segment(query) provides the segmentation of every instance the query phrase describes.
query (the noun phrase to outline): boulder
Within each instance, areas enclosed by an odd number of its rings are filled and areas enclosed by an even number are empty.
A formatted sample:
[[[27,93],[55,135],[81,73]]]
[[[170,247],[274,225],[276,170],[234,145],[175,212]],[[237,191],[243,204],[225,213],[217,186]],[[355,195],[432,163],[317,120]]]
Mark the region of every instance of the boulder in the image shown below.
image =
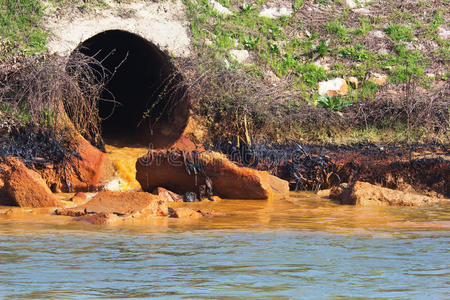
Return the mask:
[[[230,56],[239,63],[241,64],[248,63],[250,59],[250,55],[248,51],[246,50],[238,50],[234,49],[229,51],[230,55]]]
[[[357,78],[352,76],[353,77],[348,77],[347,80],[351,86],[355,89],[357,89],[359,86],[359,82]]]
[[[346,95],[348,92],[348,86],[345,80],[341,78],[336,78],[331,80],[325,81],[319,83],[319,92],[318,90],[319,95],[324,96],[328,95],[329,96]]]
[[[181,195],[179,195],[166,189],[161,187],[157,187],[159,188],[154,189],[152,193],[152,194],[157,195],[162,199],[167,201],[170,202],[183,202],[183,196]]]
[[[439,37],[443,40],[446,41],[450,40],[450,30],[446,28],[441,26],[440,28],[439,26],[438,33]]]
[[[76,146],[75,151],[78,155],[66,161],[64,165],[46,165],[45,168],[39,170],[39,172],[49,186],[53,186],[55,190],[59,190],[65,192],[91,192],[101,189],[113,177],[114,171],[112,163],[108,158],[106,154],[92,145],[79,134],[74,138]]]
[[[189,208],[183,207],[179,207],[181,208],[173,209],[169,209],[169,217],[174,218],[193,219],[197,219],[203,217],[202,213],[199,212]]]
[[[357,5],[354,0],[345,0],[346,5],[351,9],[353,9],[357,7]]]
[[[3,177],[4,185],[3,202],[0,204],[7,205],[11,205],[23,207],[56,207],[60,205],[59,201],[46,184],[42,177],[36,172],[28,168],[19,160],[14,158],[10,158],[8,163],[2,163]]]
[[[377,85],[382,86],[386,84],[388,79],[387,75],[383,74],[373,73],[369,79],[369,81]]]
[[[87,196],[86,194],[82,192],[79,192],[75,194],[70,200],[71,201],[76,205],[78,205],[82,204],[87,201]]]
[[[168,214],[167,201],[149,193],[128,191],[124,192],[108,191],[102,191],[86,203],[77,207],[60,210],[56,212],[56,214],[74,216],[80,216],[89,214],[112,213],[121,216],[141,216],[145,217],[156,216],[167,216]]]
[[[76,171],[73,173],[78,176],[72,176],[71,181],[73,185],[72,188],[75,191],[92,191],[101,188],[113,174],[112,164],[109,161],[104,153],[90,144],[90,143],[80,136],[76,139],[78,144],[77,150],[80,155],[80,158],[74,158],[70,163]]]
[[[215,152],[209,151],[198,153],[196,160],[197,165],[203,165],[203,172],[197,172],[197,176],[192,172],[188,173],[187,161],[186,157],[192,157],[193,152],[183,152],[174,150],[165,152],[159,151],[151,151],[143,157],[139,158],[136,164],[136,178],[144,191],[152,191],[158,187],[163,187],[179,194],[184,194],[187,192],[196,192],[200,186],[205,185],[205,176],[210,177],[212,184],[213,194],[221,198],[236,199],[267,199],[273,197],[285,197],[289,195],[289,185],[287,181],[281,179],[271,175],[266,172],[238,166],[229,160],[223,155]]]
[[[291,7],[285,6],[278,7],[274,6],[270,7],[265,7],[260,11],[259,16],[261,17],[272,18],[270,19],[279,18],[285,16],[289,16],[293,14],[293,11]]]
[[[423,206],[435,204],[442,201],[436,198],[431,197],[408,192],[404,192],[381,187],[364,182],[357,181],[353,184],[343,184],[337,187],[332,187],[329,198],[341,204],[347,204],[361,206]]]
[[[86,223],[96,225],[117,225],[123,222],[125,220],[124,219],[113,213],[97,213],[93,214],[88,214],[75,218],[75,221],[85,222]]]
[[[221,4],[218,2],[214,0],[209,0],[208,2],[209,4],[212,8],[214,10],[218,13],[225,16],[231,15],[233,14],[231,10],[225,7]]]

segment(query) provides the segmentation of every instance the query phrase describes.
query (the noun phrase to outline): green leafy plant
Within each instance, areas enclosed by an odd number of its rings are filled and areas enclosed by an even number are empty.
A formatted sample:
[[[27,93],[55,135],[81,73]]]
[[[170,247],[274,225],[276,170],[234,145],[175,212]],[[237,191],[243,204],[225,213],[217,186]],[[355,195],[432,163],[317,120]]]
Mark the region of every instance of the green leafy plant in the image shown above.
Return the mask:
[[[366,60],[369,58],[370,54],[362,45],[359,44],[355,46],[350,46],[346,48],[341,49],[339,52],[339,56],[346,58],[348,58],[361,62]]]
[[[243,43],[244,48],[248,50],[256,50],[258,44],[260,40],[260,38],[259,37],[255,38],[249,37],[245,37]]]
[[[343,38],[347,33],[347,30],[340,22],[336,20],[337,21],[328,21],[326,25],[326,26],[328,32],[336,34],[336,36]]]
[[[318,54],[320,56],[326,56],[331,50],[329,47],[330,40],[329,39],[325,41],[323,40],[320,41],[319,45],[313,45],[312,48],[314,54]]]
[[[411,27],[406,25],[400,24],[389,24],[385,29],[384,31],[388,34],[393,41],[411,41],[414,37],[414,35]]]
[[[303,64],[305,65],[301,65],[295,69],[295,73],[297,74],[301,74],[302,76],[302,80],[305,84],[307,86],[311,88],[316,87],[318,82],[326,79],[327,77],[326,71],[321,67],[319,67],[313,64]]]
[[[350,101],[346,100],[339,96],[331,96],[328,95],[324,96],[319,96],[317,100],[317,106],[329,109],[336,111],[340,111],[343,107],[348,106],[352,104]]]
[[[275,43],[269,43],[268,47],[269,47],[270,52],[273,54],[279,54],[280,50],[279,52],[279,46]]]
[[[241,10],[244,12],[248,12],[256,10],[256,8],[254,8],[250,5],[252,4],[246,3],[248,2],[244,1],[241,7]]]

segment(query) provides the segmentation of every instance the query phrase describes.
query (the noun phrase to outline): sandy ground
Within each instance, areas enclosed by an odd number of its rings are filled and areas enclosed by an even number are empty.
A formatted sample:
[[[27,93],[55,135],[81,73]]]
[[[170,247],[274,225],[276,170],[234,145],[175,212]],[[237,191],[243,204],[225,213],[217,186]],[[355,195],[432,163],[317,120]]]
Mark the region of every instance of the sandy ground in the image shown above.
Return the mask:
[[[186,19],[184,6],[180,0],[170,0],[161,2],[134,1],[125,3],[118,3],[114,1],[106,1],[108,7],[91,7],[84,9],[80,7],[65,7],[55,8],[52,4],[47,4],[47,16],[43,20],[43,25],[50,33],[48,48],[51,53],[68,54],[81,42],[104,30],[119,29],[129,31],[137,34],[151,41],[164,50],[177,57],[188,57],[191,52],[191,43],[189,31],[189,25]]]

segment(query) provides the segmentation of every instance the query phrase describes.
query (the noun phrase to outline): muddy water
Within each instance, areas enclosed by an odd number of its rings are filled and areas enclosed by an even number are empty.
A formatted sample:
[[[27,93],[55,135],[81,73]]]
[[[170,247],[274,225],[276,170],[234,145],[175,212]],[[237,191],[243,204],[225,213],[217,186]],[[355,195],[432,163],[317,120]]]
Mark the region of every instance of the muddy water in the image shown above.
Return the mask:
[[[309,193],[292,193],[289,199],[264,201],[223,200],[218,202],[180,204],[223,215],[192,220],[156,218],[146,223],[115,227],[86,225],[73,222],[70,217],[51,216],[47,210],[27,211],[0,207],[0,298],[150,298],[154,297],[204,299],[208,298],[253,299],[353,299],[357,298],[402,299],[450,299],[450,256],[449,252],[450,232],[450,205],[421,208],[362,208],[338,205]],[[122,160],[123,172],[117,171],[123,180],[133,164]]]
[[[115,179],[111,185],[111,189],[120,190],[139,190],[142,188],[135,178],[136,173],[136,169],[135,164],[137,159],[147,153],[148,149],[141,147],[124,147],[112,145],[106,145],[105,147],[109,157],[113,163],[113,166],[115,170]]]

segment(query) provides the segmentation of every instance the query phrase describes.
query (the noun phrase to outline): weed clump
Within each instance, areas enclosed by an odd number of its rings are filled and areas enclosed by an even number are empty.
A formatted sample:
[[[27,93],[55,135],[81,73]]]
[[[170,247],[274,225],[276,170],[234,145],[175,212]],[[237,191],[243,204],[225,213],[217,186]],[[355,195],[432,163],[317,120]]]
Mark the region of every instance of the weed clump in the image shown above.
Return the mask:
[[[0,63],[0,156],[18,156],[27,161],[35,160],[55,163],[59,163],[69,156],[73,155],[73,138],[76,131],[99,147],[103,146],[100,129],[100,121],[98,115],[97,106],[104,83],[98,74],[94,74],[90,65],[99,63],[78,53],[74,53],[70,58],[53,55],[43,54],[28,56],[21,54],[11,56]]]

